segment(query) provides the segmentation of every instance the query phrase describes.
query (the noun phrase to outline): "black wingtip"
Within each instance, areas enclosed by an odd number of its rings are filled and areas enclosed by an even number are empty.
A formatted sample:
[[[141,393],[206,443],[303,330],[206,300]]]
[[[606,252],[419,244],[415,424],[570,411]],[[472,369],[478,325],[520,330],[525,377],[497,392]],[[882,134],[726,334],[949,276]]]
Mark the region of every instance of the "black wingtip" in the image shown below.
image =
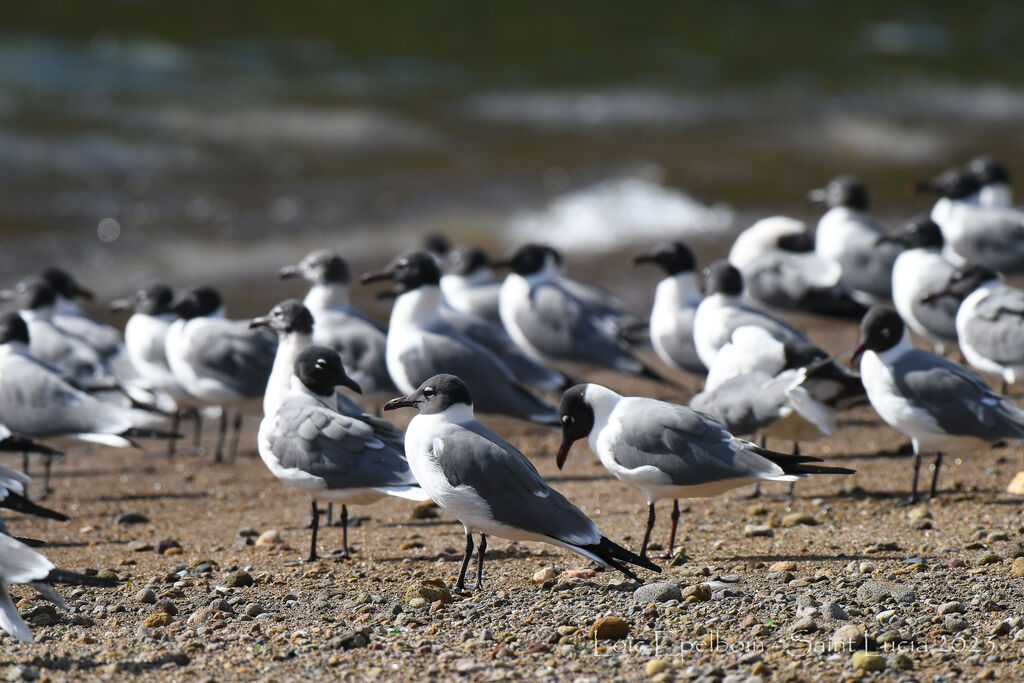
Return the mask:
[[[44,581],[45,583],[56,584],[75,585],[97,587],[116,587],[118,584],[116,580],[72,572],[60,569],[52,569]]]
[[[181,434],[173,432],[143,428],[130,428],[119,435],[127,439],[138,438],[173,439],[178,439],[183,438]]]
[[[642,557],[615,543],[602,535],[601,542],[587,546],[581,546],[581,548],[600,558],[611,566],[635,581],[640,582],[640,580],[624,563],[635,565],[658,573],[662,571],[661,567],[653,563],[650,559]]]
[[[65,454],[61,451],[45,446],[25,437],[13,434],[0,441],[0,450],[12,452],[35,453],[53,457],[57,457]]]
[[[5,497],[0,503],[0,507],[7,508],[22,513],[59,521],[68,521],[69,517],[61,513],[39,505],[19,494],[9,491]]]

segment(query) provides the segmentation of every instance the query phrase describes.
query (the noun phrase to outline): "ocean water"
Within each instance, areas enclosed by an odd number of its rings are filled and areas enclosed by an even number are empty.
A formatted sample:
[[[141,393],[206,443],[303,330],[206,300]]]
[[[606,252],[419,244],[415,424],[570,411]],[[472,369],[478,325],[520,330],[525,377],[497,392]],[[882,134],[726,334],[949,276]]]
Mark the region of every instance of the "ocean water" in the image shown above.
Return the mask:
[[[726,3],[718,9],[667,9],[665,18],[626,15],[616,3],[597,2],[590,8],[502,7],[486,18],[468,2],[445,2],[432,13],[416,3],[398,3],[389,19],[356,5],[315,2],[289,16],[281,3],[224,3],[227,10],[197,19],[200,7],[157,0],[125,2],[84,0],[50,15],[19,7],[0,38],[0,264],[6,285],[50,262],[67,264],[106,297],[156,277],[180,284],[201,281],[228,287],[247,309],[264,305],[276,269],[318,246],[334,246],[349,257],[355,270],[379,265],[429,232],[443,232],[456,241],[474,241],[499,254],[528,239],[551,242],[581,262],[633,245],[672,237],[693,242],[706,257],[724,253],[736,232],[763,216],[782,212],[813,222],[818,210],[803,203],[805,193],[839,173],[858,173],[870,184],[877,215],[892,226],[929,206],[927,199],[906,197],[904,185],[983,152],[997,152],[1019,173],[1024,167],[1024,49],[1015,38],[1024,13],[1015,3],[993,3],[972,9],[944,3],[866,4],[853,18],[820,3]]]

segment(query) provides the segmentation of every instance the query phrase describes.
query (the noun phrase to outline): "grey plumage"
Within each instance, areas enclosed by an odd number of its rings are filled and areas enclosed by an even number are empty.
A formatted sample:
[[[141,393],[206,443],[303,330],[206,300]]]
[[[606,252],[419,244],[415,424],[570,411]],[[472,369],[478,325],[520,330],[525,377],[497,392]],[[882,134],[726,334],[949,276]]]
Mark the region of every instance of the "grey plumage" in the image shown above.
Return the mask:
[[[379,323],[352,309],[347,310],[325,309],[316,312],[313,339],[315,343],[331,348],[339,354],[348,374],[363,387],[364,392],[370,395],[395,390],[386,367],[386,331]]]
[[[969,319],[964,327],[961,341],[971,346],[985,357],[1001,365],[1014,365],[1024,363],[1024,290],[1002,286],[996,288],[975,306],[973,316]]]
[[[214,323],[201,340],[197,340],[191,345],[185,358],[193,367],[198,376],[214,379],[243,397],[257,397],[263,394],[273,363],[277,343],[273,336],[263,332],[250,330],[246,322],[210,319],[208,323]]]

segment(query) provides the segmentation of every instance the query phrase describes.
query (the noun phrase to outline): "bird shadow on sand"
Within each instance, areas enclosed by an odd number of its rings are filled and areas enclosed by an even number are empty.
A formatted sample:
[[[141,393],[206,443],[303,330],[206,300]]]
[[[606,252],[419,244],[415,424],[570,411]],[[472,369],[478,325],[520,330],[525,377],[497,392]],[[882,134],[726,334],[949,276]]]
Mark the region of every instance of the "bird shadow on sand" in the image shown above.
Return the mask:
[[[872,554],[855,554],[840,553],[831,555],[813,554],[806,555],[788,554],[762,555],[736,555],[724,557],[713,557],[716,562],[764,562],[771,563],[783,561],[804,562],[851,561],[863,560],[886,561],[903,561],[907,556]],[[923,557],[927,561],[934,558]]]
[[[374,558],[374,562],[400,563],[410,561],[434,562],[442,560],[460,563],[463,558],[463,550],[453,548],[454,552],[441,552],[426,554]],[[555,553],[544,550],[534,552],[522,549],[508,550],[495,550],[487,549],[486,558],[488,562],[497,559],[533,559],[540,558],[545,559],[559,556]]]
[[[210,497],[209,492],[168,492],[150,493],[144,493],[126,494],[106,496],[100,496],[94,499],[97,502],[147,501],[168,500],[196,500]]]

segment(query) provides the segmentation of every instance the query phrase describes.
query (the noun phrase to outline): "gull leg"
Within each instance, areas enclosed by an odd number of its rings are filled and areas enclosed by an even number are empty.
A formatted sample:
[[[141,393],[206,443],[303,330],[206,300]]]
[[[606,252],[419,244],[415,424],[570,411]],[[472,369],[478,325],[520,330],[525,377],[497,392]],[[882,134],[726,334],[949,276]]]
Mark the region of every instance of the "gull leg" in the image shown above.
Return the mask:
[[[482,589],[482,581],[484,558],[487,545],[486,535],[482,533],[478,549],[477,570],[476,589],[478,590]]]
[[[466,547],[462,565],[455,588],[460,591],[464,590],[465,586],[465,576],[474,548],[474,542],[472,537],[472,533],[467,527],[466,532]]]
[[[191,412],[193,420],[194,418],[193,439],[193,451],[197,453],[201,452],[202,444],[202,416],[199,407],[194,407]]]
[[[796,481],[790,481],[787,498],[791,500],[794,498],[795,487]],[[795,441],[793,446],[792,455],[796,456],[800,456],[801,452],[799,442]]]
[[[675,544],[675,540],[677,529],[678,520],[680,516],[680,512],[678,503],[678,499],[674,499],[673,504],[673,509],[671,515],[671,528],[668,548],[663,557],[667,559],[673,558],[673,552]]]
[[[214,462],[220,463],[223,458],[223,449],[225,444],[227,428],[228,428],[228,412],[227,408],[222,408],[221,410],[219,430],[214,455]]]
[[[916,503],[918,499],[917,489],[919,473],[921,462],[921,455],[919,449],[915,447],[913,477],[912,492],[908,503]]]
[[[180,409],[176,409],[173,416],[171,432],[176,435],[179,429],[182,416],[182,412]],[[166,453],[166,457],[170,458],[175,456],[176,451],[176,444],[177,438],[173,436],[168,442]]]
[[[312,562],[317,560],[316,548],[319,524],[319,511],[317,506],[316,499],[312,500],[311,519],[311,541],[310,552],[307,561]]]
[[[22,457],[23,463],[23,473],[27,476],[29,475],[30,465],[30,454],[26,451],[22,453],[23,459]]]
[[[649,503],[649,511],[646,529],[640,553],[640,557],[647,559],[647,548],[655,521],[655,504],[653,501]]]
[[[325,513],[324,526],[331,526],[333,518],[333,502],[328,502]]]
[[[942,452],[936,452],[934,464],[934,470],[929,495],[929,499],[936,497],[937,487],[937,482],[939,477],[939,473],[942,462],[943,456]]]
[[[44,484],[42,498],[47,498],[51,492],[50,480],[53,456],[45,455],[44,458]]]
[[[342,504],[342,508],[340,518],[342,528],[343,540],[343,557],[347,559],[350,555],[349,551],[347,527],[348,519],[347,506]]]
[[[762,495],[760,483],[759,481],[755,481],[753,490],[748,497],[752,499],[760,497]],[[759,444],[762,449],[766,449],[767,439],[766,435],[762,435]]]
[[[233,425],[234,431],[229,452],[229,457],[231,461],[235,460],[237,456],[242,426],[244,417],[242,412],[236,413]]]

